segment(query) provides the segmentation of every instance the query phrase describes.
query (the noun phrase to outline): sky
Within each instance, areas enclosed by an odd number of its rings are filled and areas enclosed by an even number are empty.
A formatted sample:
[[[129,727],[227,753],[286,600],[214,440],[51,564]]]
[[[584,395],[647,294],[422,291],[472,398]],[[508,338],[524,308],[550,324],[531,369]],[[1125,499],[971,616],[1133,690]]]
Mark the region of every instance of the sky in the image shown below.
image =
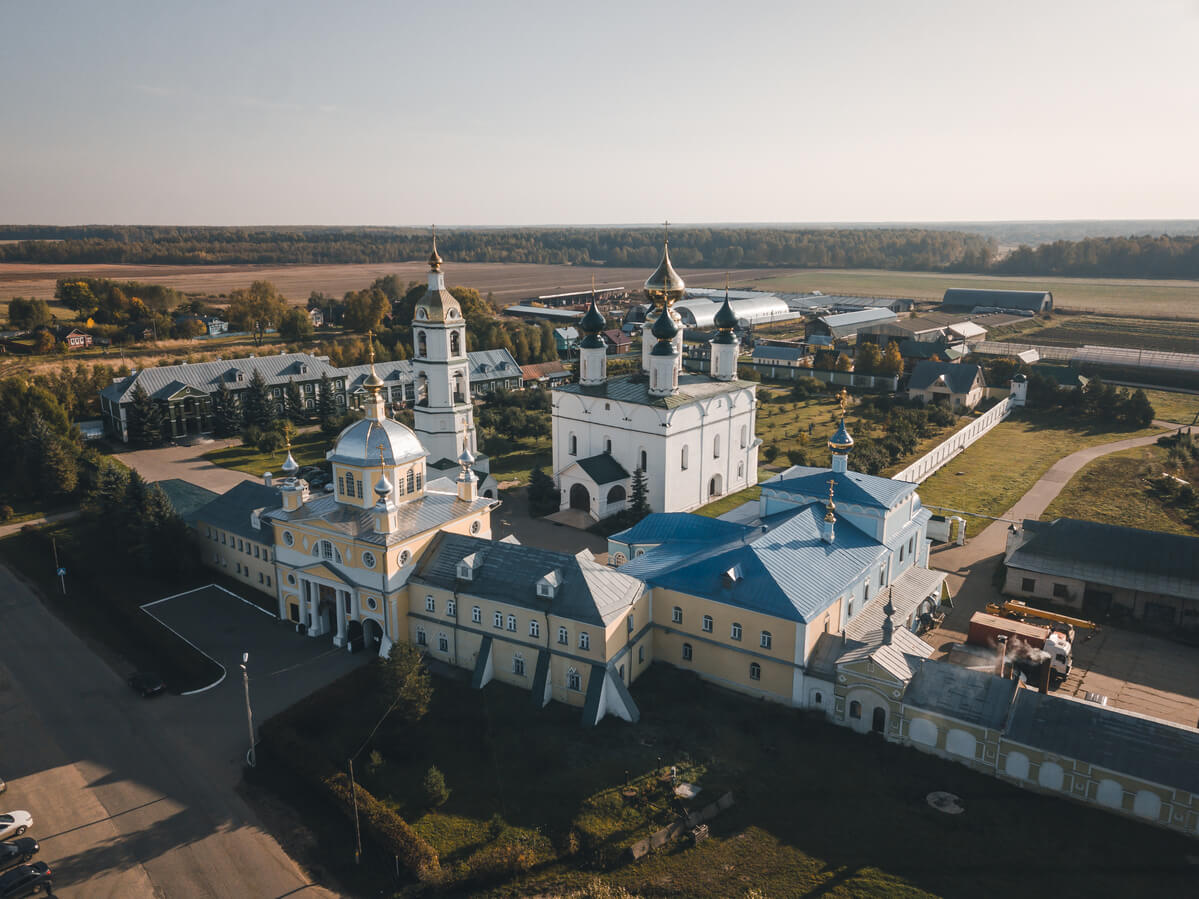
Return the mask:
[[[172,224],[489,225],[685,222],[961,221],[1199,217],[1199,0],[1010,0],[1006,3],[776,0],[554,2],[221,0],[0,0],[0,223]]]

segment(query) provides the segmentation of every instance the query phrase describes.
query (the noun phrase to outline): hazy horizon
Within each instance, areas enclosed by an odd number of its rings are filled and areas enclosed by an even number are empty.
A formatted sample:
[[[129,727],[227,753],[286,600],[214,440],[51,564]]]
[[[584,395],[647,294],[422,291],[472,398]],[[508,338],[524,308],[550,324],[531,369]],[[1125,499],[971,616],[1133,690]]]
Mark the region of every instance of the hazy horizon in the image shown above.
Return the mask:
[[[405,8],[386,3],[214,2],[189,6],[126,0],[64,3],[0,4],[0,63],[8,137],[0,157],[0,219],[19,224],[268,225],[318,221],[322,226],[585,227],[604,223],[676,221],[681,225],[857,225],[1191,220],[1199,214],[1199,182],[1192,163],[1199,142],[1198,1],[1166,0],[1137,4],[1015,1],[1002,6],[937,2],[808,5],[791,2],[612,4],[578,11],[540,0],[510,8],[468,0]]]

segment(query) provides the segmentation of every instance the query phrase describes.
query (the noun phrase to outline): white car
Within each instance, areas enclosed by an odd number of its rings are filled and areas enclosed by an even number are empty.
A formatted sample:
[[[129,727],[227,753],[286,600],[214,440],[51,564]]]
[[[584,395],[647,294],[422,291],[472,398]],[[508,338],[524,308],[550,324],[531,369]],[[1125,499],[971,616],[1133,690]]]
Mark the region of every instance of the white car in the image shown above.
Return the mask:
[[[0,839],[7,839],[11,837],[23,835],[33,824],[32,817],[28,811],[18,810],[0,814]]]

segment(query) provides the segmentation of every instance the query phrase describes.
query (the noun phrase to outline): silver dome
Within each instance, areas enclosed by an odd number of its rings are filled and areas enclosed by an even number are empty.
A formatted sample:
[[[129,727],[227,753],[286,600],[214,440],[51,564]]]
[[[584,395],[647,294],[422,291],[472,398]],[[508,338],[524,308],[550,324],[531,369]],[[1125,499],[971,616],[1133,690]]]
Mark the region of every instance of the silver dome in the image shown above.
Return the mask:
[[[342,431],[327,458],[334,462],[371,468],[379,464],[379,444],[383,445],[383,462],[387,465],[395,465],[425,457],[427,452],[411,429],[391,419],[376,420],[368,418],[354,423]]]

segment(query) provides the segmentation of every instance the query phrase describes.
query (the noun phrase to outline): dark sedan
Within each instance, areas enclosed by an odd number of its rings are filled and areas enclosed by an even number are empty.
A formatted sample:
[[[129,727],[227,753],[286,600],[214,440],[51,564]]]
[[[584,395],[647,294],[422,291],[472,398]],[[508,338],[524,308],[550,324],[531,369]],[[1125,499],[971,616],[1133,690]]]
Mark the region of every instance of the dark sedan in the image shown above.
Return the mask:
[[[32,838],[21,838],[16,840],[0,842],[0,872],[18,864],[24,864],[30,861],[40,848],[38,842]]]
[[[48,896],[53,892],[53,878],[51,870],[45,863],[38,862],[31,865],[24,865],[0,875],[0,899],[21,899],[43,891]]]

